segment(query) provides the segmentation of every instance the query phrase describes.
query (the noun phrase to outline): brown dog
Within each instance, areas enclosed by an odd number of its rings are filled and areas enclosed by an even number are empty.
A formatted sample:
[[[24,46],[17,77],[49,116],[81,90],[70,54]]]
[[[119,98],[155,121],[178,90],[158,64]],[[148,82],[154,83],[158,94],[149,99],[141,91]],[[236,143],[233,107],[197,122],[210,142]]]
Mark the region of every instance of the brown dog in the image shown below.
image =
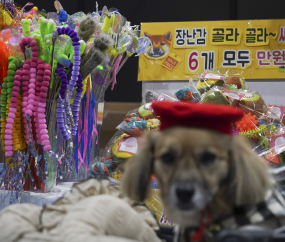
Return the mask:
[[[233,209],[238,206],[249,205],[254,205],[264,201],[268,191],[273,190],[272,177],[268,172],[267,167],[261,159],[253,152],[246,140],[236,136],[229,135],[209,129],[173,126],[158,132],[148,132],[144,137],[137,155],[130,160],[123,178],[123,189],[125,194],[136,201],[142,201],[150,195],[150,177],[152,173],[157,177],[161,193],[161,197],[166,215],[173,222],[183,228],[194,226],[199,227],[200,214],[208,208],[211,212],[212,221],[216,221],[227,215],[232,213]],[[269,227],[276,228],[279,226],[277,221],[271,221]],[[265,226],[269,225],[265,222]]]

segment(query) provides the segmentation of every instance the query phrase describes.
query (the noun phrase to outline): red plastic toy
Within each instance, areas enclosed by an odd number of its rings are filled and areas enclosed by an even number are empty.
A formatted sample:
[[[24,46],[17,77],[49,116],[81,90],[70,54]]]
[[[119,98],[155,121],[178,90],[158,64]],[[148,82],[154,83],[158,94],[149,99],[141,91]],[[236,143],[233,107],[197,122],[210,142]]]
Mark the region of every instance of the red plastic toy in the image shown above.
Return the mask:
[[[240,121],[236,122],[236,127],[239,131],[243,132],[244,131],[249,131],[258,128],[257,126],[258,120],[256,120],[256,116],[255,115],[251,115],[251,113],[247,113],[249,114],[244,114],[244,116]]]

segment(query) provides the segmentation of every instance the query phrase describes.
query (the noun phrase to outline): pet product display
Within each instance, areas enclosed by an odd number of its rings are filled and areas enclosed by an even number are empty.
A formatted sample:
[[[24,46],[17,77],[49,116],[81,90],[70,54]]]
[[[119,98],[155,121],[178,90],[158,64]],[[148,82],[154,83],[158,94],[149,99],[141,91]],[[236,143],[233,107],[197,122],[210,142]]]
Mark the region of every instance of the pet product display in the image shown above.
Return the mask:
[[[122,172],[126,163],[128,159],[134,156],[137,152],[139,147],[140,139],[144,132],[153,132],[158,131],[160,126],[160,122],[157,118],[153,111],[152,106],[152,102],[143,104],[135,110],[131,110],[125,117],[122,123],[120,123],[117,127],[118,130],[107,144],[105,148],[105,153],[103,158],[102,156],[102,161],[99,161],[91,165],[91,172],[96,176],[108,176],[116,179],[121,180]],[[147,92],[145,96],[145,100],[152,101],[159,100],[159,96],[155,93],[151,93]],[[157,188],[157,183],[155,178],[152,179],[153,183],[153,187]]]
[[[108,9],[105,5],[100,12],[97,5],[97,9],[88,14],[81,12],[71,14],[66,12],[58,0],[54,2],[56,12],[47,13],[34,7],[29,11],[24,10],[30,3],[21,8],[13,1],[2,1],[0,10],[1,14],[0,23],[0,63],[1,73],[0,77],[1,89],[1,142],[5,157],[6,167],[1,176],[0,182],[1,190],[9,190],[11,196],[10,203],[14,203],[13,198],[16,193],[16,202],[20,202],[20,192],[24,190],[46,192],[53,191],[57,182],[78,181],[87,177],[87,171],[90,161],[94,161],[100,142],[100,131],[97,124],[98,109],[104,101],[104,94],[110,85],[112,90],[116,83],[116,76],[130,56],[134,54],[141,55],[151,44],[149,38],[143,35],[139,37],[138,26],[134,26],[115,8]],[[136,116],[131,116],[122,123],[119,129],[126,133],[120,140],[116,140],[112,153],[114,160],[118,159],[123,162],[132,155],[117,149],[123,149],[122,139],[130,143],[129,137],[138,137],[143,130],[159,125],[148,103],[140,108]]]

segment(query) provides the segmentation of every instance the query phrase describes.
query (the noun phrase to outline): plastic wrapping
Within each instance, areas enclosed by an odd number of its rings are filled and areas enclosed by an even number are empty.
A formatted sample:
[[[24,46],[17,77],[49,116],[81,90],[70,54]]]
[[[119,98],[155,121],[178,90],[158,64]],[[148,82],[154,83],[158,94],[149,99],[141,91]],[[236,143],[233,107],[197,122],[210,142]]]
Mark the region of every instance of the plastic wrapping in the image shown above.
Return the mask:
[[[165,100],[165,98],[163,94],[159,92],[155,92],[153,91],[147,90],[144,97],[143,96],[142,104],[149,103],[153,101],[160,101]]]
[[[262,136],[259,138],[257,146],[253,149],[259,156],[263,158],[263,159],[267,164],[276,166],[283,165],[284,165],[285,161],[285,129],[283,128],[280,129],[265,136]]]
[[[145,95],[143,97],[142,101],[142,105],[148,103],[150,103],[154,101],[161,101],[165,100],[170,101],[179,101],[175,95],[174,93],[162,92],[163,91],[155,92],[150,90],[146,90]]]
[[[120,180],[124,166],[127,160],[132,157],[137,153],[139,146],[139,140],[144,132],[152,131],[157,131],[160,125],[160,121],[156,117],[152,109],[152,103],[145,103],[136,109],[129,111],[126,115],[123,121],[117,127],[118,130],[110,140],[105,147],[104,155],[101,159],[97,159],[97,162],[91,166],[92,173],[98,176],[108,176],[115,179]],[[154,100],[155,94],[151,94],[150,100]],[[154,181],[153,187],[157,187],[157,183],[158,182]]]
[[[138,137],[133,137],[126,134],[119,130],[118,130],[107,144],[105,148],[105,151],[102,165],[104,166],[105,172],[105,173],[101,172],[102,175],[109,175],[109,177],[119,180],[121,179],[123,169],[126,162],[126,161],[134,155],[138,148]],[[96,163],[94,169],[99,171],[99,164]],[[125,144],[123,143],[127,143],[129,147],[120,147]]]
[[[243,90],[234,90],[230,91],[224,88],[217,88],[226,96],[227,96],[232,106],[238,107],[244,110],[246,116],[250,119],[253,117],[257,125],[263,125],[267,126],[269,132],[277,130],[282,127],[282,124],[279,117],[270,109],[267,106],[263,99],[259,93],[255,91]]]
[[[267,112],[267,106],[265,103],[265,102],[259,93],[255,91],[250,91],[252,92],[243,92],[245,93],[241,95],[239,99],[234,99],[232,102],[232,106],[238,107],[243,109],[245,113],[251,113],[259,117],[265,116]]]
[[[269,110],[273,113],[278,117],[279,117],[279,118],[283,124],[284,126],[285,124],[285,106],[272,105],[268,105],[268,110]]]
[[[136,117],[130,117],[134,114],[126,115],[126,119],[117,127],[119,129],[107,144],[105,148],[105,151],[103,159],[103,164],[108,170],[105,175],[108,173],[110,177],[120,180],[124,166],[129,158],[133,157],[137,153],[139,146],[139,141],[142,134],[146,131],[157,131],[160,125],[160,121],[156,119],[152,119],[146,120]],[[154,187],[158,186],[154,182]],[[102,166],[98,164],[94,166]]]
[[[239,89],[234,89],[230,90],[222,87],[217,87],[212,89],[218,89],[226,96],[227,96],[232,106],[238,107],[243,109],[245,113],[243,118],[234,124],[233,133],[247,138],[251,140],[254,146],[253,150],[269,165],[279,165],[285,162],[285,128],[282,122],[285,108],[281,106],[276,107],[272,106],[268,107],[259,93],[255,91]]]
[[[157,130],[157,128],[155,128],[159,126],[160,122],[158,119],[152,119],[146,120],[139,117],[138,116],[136,113],[132,113],[128,115],[127,115],[122,123],[117,126],[117,129],[131,136],[138,136],[142,135],[145,130]]]
[[[199,92],[197,91],[195,87],[186,86],[186,87],[181,88],[175,92],[175,95],[178,100],[182,102],[199,102],[201,100],[201,96]]]
[[[162,202],[160,198],[159,191],[159,189],[153,189],[152,192],[152,196],[148,199],[145,202],[146,206],[154,213],[157,221],[161,226],[174,226],[174,225],[166,216],[164,212]]]
[[[190,80],[190,84],[194,83],[195,86],[200,93],[203,94],[207,92],[212,88],[215,86],[226,87],[229,89],[239,89],[248,90],[249,88],[241,74],[236,72],[235,71],[223,68],[216,68],[206,72],[202,72],[195,75]]]
[[[201,100],[202,103],[222,104],[223,105],[230,105],[231,103],[229,99],[226,95],[224,95],[220,89],[215,86],[211,89],[203,94]]]

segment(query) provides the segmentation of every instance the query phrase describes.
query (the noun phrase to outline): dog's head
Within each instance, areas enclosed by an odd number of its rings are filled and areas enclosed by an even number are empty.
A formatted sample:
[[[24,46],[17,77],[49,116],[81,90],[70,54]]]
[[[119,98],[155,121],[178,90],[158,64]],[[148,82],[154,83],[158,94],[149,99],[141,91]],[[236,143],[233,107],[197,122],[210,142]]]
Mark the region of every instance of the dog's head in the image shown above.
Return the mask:
[[[123,179],[123,189],[126,195],[135,200],[143,201],[150,193],[150,177],[153,173],[157,178],[159,183],[164,209],[169,219],[173,222],[182,225],[189,226],[199,222],[200,212],[207,208],[211,208],[212,216],[217,218],[230,212],[233,207],[237,205],[254,204],[264,200],[266,191],[270,188],[270,178],[266,166],[259,157],[252,152],[248,143],[239,137],[227,135],[212,130],[178,127],[172,127],[159,132],[150,132],[146,134],[142,141],[139,152],[130,162]]]
[[[152,47],[151,45],[147,50],[145,54],[148,58],[156,59],[160,59],[166,57],[168,54],[170,50],[171,46],[171,38],[172,40],[171,32],[168,32],[162,35],[151,35],[148,33],[144,33],[144,35],[150,39],[152,43]]]

